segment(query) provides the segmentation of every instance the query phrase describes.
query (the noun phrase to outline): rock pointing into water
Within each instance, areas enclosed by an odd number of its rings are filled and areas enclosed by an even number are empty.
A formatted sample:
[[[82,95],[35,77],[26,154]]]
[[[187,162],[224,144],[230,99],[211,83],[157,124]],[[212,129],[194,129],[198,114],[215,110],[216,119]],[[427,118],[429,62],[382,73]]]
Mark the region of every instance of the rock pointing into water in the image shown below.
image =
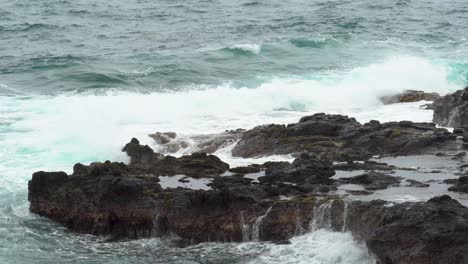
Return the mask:
[[[450,94],[444,96],[434,101],[433,106],[434,114],[433,118],[433,122],[439,125],[447,127],[464,128],[468,125],[468,87],[463,90],[460,90]]]

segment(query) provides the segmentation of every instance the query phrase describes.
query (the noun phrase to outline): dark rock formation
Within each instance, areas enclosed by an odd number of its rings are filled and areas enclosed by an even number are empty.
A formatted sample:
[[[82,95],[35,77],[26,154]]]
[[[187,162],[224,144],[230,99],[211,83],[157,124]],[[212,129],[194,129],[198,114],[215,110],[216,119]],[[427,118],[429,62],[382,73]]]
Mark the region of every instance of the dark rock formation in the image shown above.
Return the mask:
[[[381,264],[468,263],[468,209],[446,195],[425,202],[392,204],[382,201],[348,201],[332,192],[341,183],[363,184],[367,191],[354,191],[356,195],[369,195],[370,191],[398,185],[401,179],[387,174],[392,170],[400,168],[372,161],[356,162],[351,160],[365,159],[373,155],[403,155],[426,152],[430,147],[440,152],[439,147],[455,138],[452,134],[431,124],[406,122],[381,123],[373,121],[363,125],[345,116],[319,114],[303,118],[299,123],[286,126],[261,126],[245,132],[233,152],[243,156],[295,153],[297,158],[292,162],[273,162],[230,169],[233,176],[224,176],[230,166],[213,155],[198,153],[178,158],[155,153],[150,147],[141,145],[135,138],[122,149],[130,156],[130,164],[114,162],[94,163],[88,165],[76,164],[71,175],[61,172],[35,172],[28,186],[31,212],[52,219],[77,232],[108,236],[112,239],[131,239],[169,235],[177,237],[185,244],[213,241],[271,241],[283,243],[292,237],[321,228],[339,231],[350,230],[356,239],[365,243]],[[187,188],[162,188],[170,175],[187,175],[179,181],[188,181],[200,178],[209,182],[209,190],[195,190]],[[359,176],[334,180],[335,170],[377,170],[386,172],[368,172]],[[454,187],[465,188],[466,177],[461,177]],[[171,134],[160,134],[160,143],[173,138]],[[407,181],[416,187],[425,183]],[[251,172],[262,177],[252,178]],[[338,160],[347,161],[343,163],[331,163]]]
[[[130,159],[130,164],[134,166],[139,166],[137,167],[145,168],[149,166],[155,162],[162,159],[163,155],[154,152],[148,145],[142,146],[136,138],[132,138],[130,142],[125,145],[122,151],[126,152]]]
[[[231,168],[229,171],[233,173],[240,174],[244,174],[257,173],[261,171],[263,167],[261,165],[257,164],[251,164],[251,165],[239,167]]]
[[[336,164],[333,166],[335,170],[349,171],[358,170],[365,170],[369,171],[372,170],[387,171],[391,171],[398,168],[397,167],[384,163],[368,160],[369,161],[359,162],[344,162]]]
[[[430,184],[425,183],[414,180],[408,179],[406,179],[406,182],[410,183],[407,185],[411,187],[425,188],[430,186]]]
[[[184,156],[177,158],[170,156],[163,156],[162,154],[156,153],[147,145],[144,146],[140,145],[138,140],[134,138],[130,143],[126,144],[122,151],[126,152],[131,157],[130,166],[120,166],[127,170],[135,171],[135,169],[140,169],[140,172],[159,176],[162,175],[173,175],[182,174],[194,177],[210,177],[217,176],[225,172],[229,169],[229,165],[221,161],[218,157],[204,153],[195,153],[188,156]],[[82,169],[83,165],[77,165]],[[91,164],[91,167],[96,165]]]
[[[446,195],[430,199],[427,203],[404,203],[388,207],[383,203],[377,201],[368,203],[364,202],[356,202],[350,205],[347,222],[347,228],[353,232],[354,236],[365,240],[368,248],[377,258],[380,264],[413,264],[468,263],[468,252],[466,248],[468,244],[468,209]]]
[[[441,97],[438,93],[427,93],[423,91],[409,90],[407,90],[403,92],[395,95],[385,96],[381,97],[380,99],[384,104],[405,103],[411,102],[426,101],[433,101]]]
[[[153,134],[150,134],[149,136],[154,139],[157,144],[161,144],[161,145],[169,143],[177,137],[177,134],[174,132],[157,132]]]
[[[188,156],[184,156],[177,158],[170,156],[166,156],[161,160],[154,163],[149,169],[150,172],[156,175],[167,175],[169,176],[181,174],[193,177],[211,177],[218,176],[225,172],[229,169],[229,165],[223,162],[217,157],[213,155],[208,155],[205,153],[195,153]]]
[[[459,179],[447,183],[452,183],[456,185],[449,187],[449,191],[459,192],[468,193],[468,176],[462,176],[458,178]]]
[[[398,263],[398,264],[465,263],[468,259],[468,209],[447,196],[433,198],[427,202],[397,204],[390,206],[382,201],[360,202],[345,202],[338,197],[330,196],[302,195],[289,200],[281,200],[272,196],[261,188],[249,185],[250,180],[244,181],[241,176],[232,177],[230,184],[208,191],[198,191],[186,189],[172,189],[162,190],[154,176],[74,175],[69,176],[62,172],[53,173],[39,172],[34,174],[29,184],[29,197],[32,212],[51,218],[76,231],[100,235],[111,235],[114,239],[174,235],[190,243],[209,241],[271,241],[282,242],[294,236],[320,228],[326,228],[337,231],[350,230],[356,239],[365,242],[371,253],[383,264]]]
[[[433,122],[441,126],[463,128],[468,125],[468,87],[463,90],[457,91],[451,94],[446,95],[434,101],[433,106],[434,111]]]
[[[260,126],[245,132],[242,138],[232,150],[233,156],[246,157],[253,157],[277,154],[291,154],[305,152],[321,157],[327,157],[333,160],[366,160],[375,155],[406,155],[420,153],[423,149],[436,146],[447,140],[452,140],[456,137],[444,129],[437,128],[431,123],[415,123],[408,121],[383,123],[372,121],[363,125],[359,123],[353,118],[340,115],[316,114],[312,116],[303,117],[298,123],[287,125],[274,125]]]
[[[392,186],[399,186],[400,184],[401,178],[377,172],[369,172],[369,173],[347,178],[340,178],[340,181],[345,183],[363,185],[366,190],[372,190],[370,191],[386,189]]]

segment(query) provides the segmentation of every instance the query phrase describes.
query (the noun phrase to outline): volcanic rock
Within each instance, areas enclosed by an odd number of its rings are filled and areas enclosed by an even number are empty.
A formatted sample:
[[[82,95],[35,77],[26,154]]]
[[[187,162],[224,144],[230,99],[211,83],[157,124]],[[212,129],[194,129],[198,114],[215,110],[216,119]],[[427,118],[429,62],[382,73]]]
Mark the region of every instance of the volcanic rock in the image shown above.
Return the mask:
[[[405,103],[423,101],[433,101],[441,97],[438,93],[427,93],[423,91],[409,90],[407,90],[403,92],[395,95],[385,96],[380,98],[381,101],[385,104]]]
[[[439,125],[447,127],[451,127],[464,128],[468,125],[468,87],[463,90],[459,90],[453,93],[444,96],[434,101],[433,105],[434,113],[433,118],[433,122]]]

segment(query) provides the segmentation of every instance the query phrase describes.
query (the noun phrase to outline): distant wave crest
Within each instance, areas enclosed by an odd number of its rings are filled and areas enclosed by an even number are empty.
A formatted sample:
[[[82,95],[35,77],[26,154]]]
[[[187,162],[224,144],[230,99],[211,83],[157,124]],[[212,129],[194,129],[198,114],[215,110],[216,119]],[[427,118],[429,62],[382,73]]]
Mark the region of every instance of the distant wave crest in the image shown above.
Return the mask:
[[[260,44],[239,44],[223,49],[229,51],[238,55],[256,55],[260,54],[262,47]]]

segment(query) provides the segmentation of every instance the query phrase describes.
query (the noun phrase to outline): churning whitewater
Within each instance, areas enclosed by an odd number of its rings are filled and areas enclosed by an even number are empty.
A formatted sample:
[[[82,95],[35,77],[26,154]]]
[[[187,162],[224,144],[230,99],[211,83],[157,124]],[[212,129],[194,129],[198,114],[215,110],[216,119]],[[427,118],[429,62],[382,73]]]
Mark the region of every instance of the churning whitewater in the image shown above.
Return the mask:
[[[128,162],[128,157],[120,150],[133,136],[157,150],[159,146],[147,135],[159,131],[172,131],[182,138],[240,128],[248,129],[261,124],[297,122],[301,117],[321,112],[349,115],[362,123],[375,119],[382,122],[406,120],[429,123],[432,119],[432,111],[421,108],[426,102],[384,105],[379,98],[412,89],[445,94],[463,88],[468,82],[468,7],[463,0],[449,1],[321,1],[210,1],[108,1],[100,3],[86,0],[72,1],[0,1],[0,263],[12,264],[33,263],[201,263],[263,264],[276,263],[351,264],[374,263],[365,246],[354,241],[350,232],[335,232],[316,224],[312,231],[291,239],[291,244],[280,245],[258,242],[258,234],[252,234],[246,243],[204,243],[183,248],[175,247],[169,239],[148,239],[108,243],[102,238],[74,233],[51,221],[29,212],[27,186],[33,172],[42,170],[70,172],[73,164],[107,160]],[[242,159],[231,155],[232,144],[214,153],[232,166],[277,160],[293,161],[291,155]],[[189,148],[175,154],[189,154],[195,149]]]

